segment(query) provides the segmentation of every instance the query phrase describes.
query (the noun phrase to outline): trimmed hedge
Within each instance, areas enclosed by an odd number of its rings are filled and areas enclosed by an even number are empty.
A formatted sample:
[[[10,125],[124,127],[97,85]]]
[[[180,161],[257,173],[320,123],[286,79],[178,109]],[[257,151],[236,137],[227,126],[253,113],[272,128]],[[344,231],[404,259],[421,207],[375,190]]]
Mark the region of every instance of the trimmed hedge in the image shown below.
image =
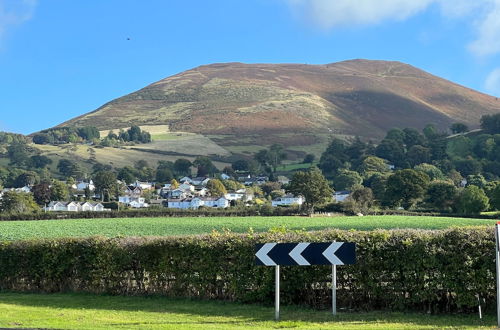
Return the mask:
[[[418,310],[429,312],[470,312],[477,308],[477,294],[486,300],[486,307],[494,308],[495,298],[495,277],[494,236],[492,228],[476,227],[434,231],[418,230],[379,230],[370,232],[331,230],[316,232],[275,232],[255,234],[214,233],[206,236],[130,238],[108,239],[100,237],[70,239],[0,242],[0,290],[44,292],[61,292],[68,291],[131,295],[140,294],[157,294],[178,297],[191,297],[272,304],[274,293],[274,268],[254,265],[254,244],[266,242],[337,241],[348,241],[357,243],[357,264],[338,267],[338,306],[343,308],[369,310],[373,309]],[[305,304],[318,308],[327,308],[331,302],[330,266],[282,267],[282,302],[286,304]]]
[[[215,208],[201,208],[197,210],[169,209],[170,208],[148,209],[136,209],[102,212],[92,212],[88,211],[78,212],[45,212],[22,214],[0,214],[0,221],[17,221],[40,220],[77,219],[108,218],[125,218],[148,217],[217,217],[226,216],[230,217],[235,216],[287,216],[300,214],[299,209],[294,207],[273,207],[265,205],[266,206],[219,209]]]

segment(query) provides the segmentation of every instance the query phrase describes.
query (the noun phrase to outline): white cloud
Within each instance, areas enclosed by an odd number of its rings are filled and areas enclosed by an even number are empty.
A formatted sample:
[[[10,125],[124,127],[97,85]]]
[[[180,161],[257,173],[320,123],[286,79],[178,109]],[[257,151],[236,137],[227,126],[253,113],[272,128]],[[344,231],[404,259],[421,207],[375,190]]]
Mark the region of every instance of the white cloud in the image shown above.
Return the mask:
[[[469,50],[475,54],[481,56],[491,55],[500,53],[500,0],[495,0],[490,4],[488,13],[483,18],[476,21],[478,36],[476,40],[469,44]]]
[[[485,84],[485,89],[489,92],[495,95],[500,96],[500,68],[497,68],[490,73],[486,79]]]
[[[337,26],[366,25],[376,24],[386,20],[403,20],[420,12],[428,7],[434,0],[419,0],[415,1],[407,0],[358,0],[354,1],[350,0],[288,0],[289,3],[296,12],[304,16],[308,20],[322,28],[327,29]]]
[[[37,0],[0,0],[0,42],[7,31],[12,27],[23,23],[32,18],[35,8],[37,4]]]
[[[476,37],[468,46],[469,51],[478,56],[490,55],[500,53],[500,0],[285,0],[293,10],[297,14],[318,27],[328,30],[340,26],[363,26],[379,24],[385,21],[403,21],[428,9],[432,6],[438,6],[443,17],[450,19],[461,19],[475,29]]]

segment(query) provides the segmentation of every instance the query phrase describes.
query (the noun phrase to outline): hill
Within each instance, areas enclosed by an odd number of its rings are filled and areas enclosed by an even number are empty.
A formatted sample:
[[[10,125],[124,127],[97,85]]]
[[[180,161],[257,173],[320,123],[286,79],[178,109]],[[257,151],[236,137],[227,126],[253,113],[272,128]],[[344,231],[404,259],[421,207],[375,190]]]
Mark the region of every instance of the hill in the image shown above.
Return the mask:
[[[397,62],[362,60],[352,60],[323,65],[287,64],[254,64],[230,63],[201,66],[158,81],[140,90],[114,100],[89,113],[65,122],[60,125],[92,125],[104,130],[128,127],[133,124],[146,125],[168,125],[170,132],[180,131],[199,134],[209,138],[217,144],[234,153],[250,153],[273,143],[281,143],[293,154],[300,156],[307,152],[320,153],[332,135],[349,137],[356,136],[372,139],[380,139],[388,129],[395,127],[407,127],[422,128],[430,122],[444,130],[457,120],[476,128],[482,115],[500,112],[500,100],[440,78],[406,64]]]

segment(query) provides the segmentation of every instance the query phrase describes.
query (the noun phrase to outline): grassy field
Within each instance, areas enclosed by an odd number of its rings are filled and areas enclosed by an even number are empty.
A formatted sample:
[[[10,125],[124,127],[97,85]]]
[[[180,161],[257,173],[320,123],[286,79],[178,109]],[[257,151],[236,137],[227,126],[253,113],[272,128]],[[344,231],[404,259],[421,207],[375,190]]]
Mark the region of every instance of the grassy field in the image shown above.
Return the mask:
[[[228,217],[164,218],[134,218],[102,219],[53,220],[35,221],[12,221],[0,222],[0,240],[12,240],[36,238],[75,237],[83,237],[95,235],[101,235],[109,237],[128,236],[151,236],[188,235],[209,233],[214,230],[222,231],[228,229],[234,232],[248,232],[250,227],[255,231],[266,231],[270,229],[283,227],[295,230],[318,230],[330,228],[366,230],[400,228],[440,229],[456,226],[494,225],[495,220],[436,217],[382,216],[367,216],[363,217]]]
[[[413,313],[373,312],[367,313],[341,312],[335,317],[327,311],[318,311],[295,306],[285,306],[281,308],[281,321],[277,322],[273,321],[274,313],[273,307],[222,302],[198,301],[157,297],[139,297],[101,296],[82,294],[52,294],[48,295],[38,294],[0,293],[0,327],[21,328],[107,329],[111,328],[142,329],[277,329],[281,328],[314,329],[429,329],[458,328],[462,329],[491,328],[495,325],[495,318],[491,315],[486,315],[482,321],[475,315],[433,315]]]

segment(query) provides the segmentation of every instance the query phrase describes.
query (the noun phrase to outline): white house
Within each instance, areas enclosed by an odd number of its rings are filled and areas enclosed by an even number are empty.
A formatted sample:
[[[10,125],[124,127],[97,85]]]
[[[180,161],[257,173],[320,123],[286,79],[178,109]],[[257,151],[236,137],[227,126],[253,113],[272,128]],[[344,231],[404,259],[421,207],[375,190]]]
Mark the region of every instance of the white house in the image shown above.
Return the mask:
[[[51,201],[47,206],[43,208],[45,212],[46,211],[68,211],[72,212],[83,211],[99,212],[104,211],[108,211],[101,203],[87,202],[71,202]]]
[[[350,191],[336,191],[335,193],[334,191],[333,197],[332,195],[334,201],[337,202],[342,202],[346,200],[349,196],[350,195]]]
[[[95,186],[92,180],[88,181],[90,182],[80,181],[76,183],[76,184],[72,186],[73,188],[79,191],[83,191],[88,188],[90,191],[94,191],[95,190]]]
[[[232,201],[241,200],[245,202],[247,202],[253,200],[253,194],[248,194],[245,192],[229,192],[224,196],[228,201]]]
[[[220,176],[222,180],[227,180],[231,179],[231,176],[227,175],[226,173],[222,173]]]
[[[131,201],[128,205],[133,208],[145,208],[149,207],[149,204],[145,202],[144,198],[140,198],[137,200]]]
[[[136,182],[134,184],[135,187],[139,187],[143,190],[152,190],[154,188],[154,184],[149,182],[143,182],[136,180]]]
[[[290,183],[290,179],[288,177],[284,176],[278,176],[277,178],[277,182],[282,183],[280,184],[286,185]]]
[[[277,199],[272,200],[272,205],[273,207],[282,206],[290,206],[295,205],[299,206],[303,204],[304,200],[302,196],[297,196],[297,197],[291,194],[288,194],[281,197],[275,198]]]
[[[229,207],[229,202],[226,198],[222,197],[193,197],[195,198],[175,199],[168,199],[167,204],[167,208],[191,209],[197,209],[202,206],[208,207],[219,208],[225,208]]]

